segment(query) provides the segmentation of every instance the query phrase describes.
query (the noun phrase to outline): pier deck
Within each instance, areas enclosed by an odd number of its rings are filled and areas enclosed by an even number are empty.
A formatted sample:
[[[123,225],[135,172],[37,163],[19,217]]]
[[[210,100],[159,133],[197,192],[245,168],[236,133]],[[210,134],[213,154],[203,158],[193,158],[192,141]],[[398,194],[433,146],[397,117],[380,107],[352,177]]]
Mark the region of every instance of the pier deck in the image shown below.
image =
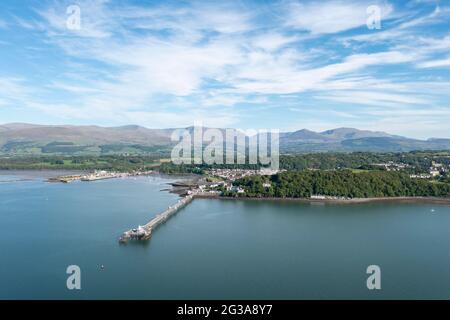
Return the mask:
[[[194,194],[189,194],[179,200],[175,205],[169,206],[166,210],[159,214],[151,220],[146,224],[135,229],[131,229],[123,233],[123,235],[119,238],[119,242],[124,243],[131,239],[144,240],[148,240],[151,236],[152,231],[167,220],[181,209],[192,201],[194,197]]]

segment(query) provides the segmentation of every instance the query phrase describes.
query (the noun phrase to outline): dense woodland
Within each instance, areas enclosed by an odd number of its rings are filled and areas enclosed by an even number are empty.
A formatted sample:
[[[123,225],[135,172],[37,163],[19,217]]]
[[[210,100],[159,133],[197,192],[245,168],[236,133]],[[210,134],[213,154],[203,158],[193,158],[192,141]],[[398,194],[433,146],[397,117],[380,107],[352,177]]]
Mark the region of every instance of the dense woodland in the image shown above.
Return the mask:
[[[5,156],[0,158],[0,169],[103,169],[130,170],[142,167],[160,165],[160,171],[167,173],[202,173],[206,170],[213,168],[229,168],[258,169],[260,165],[236,165],[219,164],[211,165],[192,165],[188,164],[182,165],[175,165],[169,162],[160,163],[161,157],[157,155],[104,155],[102,156],[29,156],[15,157]],[[296,155],[280,155],[280,169],[292,170],[317,169],[326,170],[347,168],[352,169],[379,170],[383,168],[372,165],[378,163],[385,163],[390,161],[407,164],[411,167],[405,171],[413,173],[427,172],[433,160],[447,166],[450,165],[450,151],[418,151],[416,152],[388,153],[356,152],[350,153],[315,153]]]
[[[375,171],[354,173],[350,170],[339,170],[327,171],[319,170],[315,171],[311,170],[306,170],[302,171],[293,171],[283,172],[270,177],[264,176],[248,176],[234,182],[245,189],[243,196],[252,197],[281,197],[300,198],[309,197],[312,195],[321,195],[351,198],[381,197],[422,196],[450,197],[450,184],[447,183],[433,182],[421,179],[411,179],[407,174],[399,172]],[[234,192],[228,192],[224,191],[224,196],[233,196],[238,195]],[[270,183],[270,187],[265,187],[263,183]]]
[[[410,173],[427,173],[433,161],[446,165],[450,165],[450,153],[445,151],[427,152],[421,152],[386,153],[359,152],[349,153],[315,153],[296,155],[280,155],[280,169],[300,171],[298,170],[313,169],[329,170],[336,169],[344,169],[383,170],[383,167],[373,165],[391,161],[395,163],[403,163],[410,166],[403,171]],[[200,165],[175,165],[170,163],[166,163],[161,167],[161,171],[168,173],[197,172],[203,172],[206,170],[216,168],[226,168],[231,169],[235,168],[248,169],[259,169],[261,165],[236,165],[220,164],[208,165],[204,164]]]
[[[298,155],[281,155],[280,160],[280,168],[287,170],[271,177],[257,176],[246,177],[235,182],[246,190],[245,196],[254,197],[309,197],[313,195],[323,195],[353,198],[366,197],[429,196],[450,197],[450,181],[448,175],[431,181],[424,179],[410,179],[409,174],[427,172],[433,161],[440,163],[446,166],[450,165],[450,153],[443,151],[430,152],[382,153],[358,152],[352,153],[317,153]],[[0,169],[72,169],[87,170],[98,169],[120,171],[145,170],[159,168],[160,172],[172,174],[188,173],[203,174],[206,170],[214,168],[225,168],[258,169],[260,165],[175,165],[156,156],[122,156],[88,156],[68,157],[60,156],[38,157],[6,157],[0,158]],[[409,165],[400,172],[386,171],[384,167],[375,165],[389,162],[400,163]],[[237,195],[232,192],[223,190],[225,195]],[[263,183],[270,183],[271,187],[264,187]]]

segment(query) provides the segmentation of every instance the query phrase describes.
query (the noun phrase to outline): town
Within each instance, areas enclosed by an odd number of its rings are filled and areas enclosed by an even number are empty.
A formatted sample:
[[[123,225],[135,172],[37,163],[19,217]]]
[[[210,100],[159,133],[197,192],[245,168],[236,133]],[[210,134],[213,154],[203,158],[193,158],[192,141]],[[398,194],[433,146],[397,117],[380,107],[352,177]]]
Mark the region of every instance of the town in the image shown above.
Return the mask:
[[[107,179],[118,178],[123,178],[133,176],[149,175],[154,172],[152,170],[140,171],[120,172],[101,170],[95,170],[94,172],[83,174],[66,175],[48,178],[48,182],[58,182],[69,183],[75,181],[94,181]]]
[[[200,180],[198,186],[187,191],[187,195],[197,192],[213,194],[228,195],[232,194],[237,195],[245,195],[246,189],[240,184],[240,180],[246,177],[251,177],[255,176],[268,177],[287,171],[286,169],[276,170],[262,168],[258,170],[246,169],[223,169],[215,168],[204,172],[205,178]],[[380,170],[388,172],[402,172],[409,173],[410,179],[420,179],[432,181],[439,181],[439,179],[450,179],[450,165],[447,165],[433,161],[427,172],[413,173],[415,168],[411,164],[391,161],[383,163],[377,163],[371,164],[376,168],[380,168]],[[342,200],[347,198],[343,196],[335,196],[316,194],[311,194],[310,199],[329,199]],[[267,179],[262,184],[263,188],[267,189],[271,187],[271,183]],[[318,169],[311,169],[309,171],[317,171]]]

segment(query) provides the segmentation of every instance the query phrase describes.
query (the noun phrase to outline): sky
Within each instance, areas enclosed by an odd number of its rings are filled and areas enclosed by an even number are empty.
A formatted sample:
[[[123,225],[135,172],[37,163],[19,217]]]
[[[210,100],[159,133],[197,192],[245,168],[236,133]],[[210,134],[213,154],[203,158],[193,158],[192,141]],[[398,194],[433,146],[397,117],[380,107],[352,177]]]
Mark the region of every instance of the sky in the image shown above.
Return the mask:
[[[262,0],[197,1],[106,0],[66,1],[1,0],[0,5],[0,123],[19,122],[31,123],[115,126],[135,124],[151,128],[187,127],[200,122],[205,126],[290,131],[305,128],[318,131],[341,127],[383,131],[415,138],[443,137],[450,138],[450,1],[424,0],[397,1],[357,0],[338,1]]]

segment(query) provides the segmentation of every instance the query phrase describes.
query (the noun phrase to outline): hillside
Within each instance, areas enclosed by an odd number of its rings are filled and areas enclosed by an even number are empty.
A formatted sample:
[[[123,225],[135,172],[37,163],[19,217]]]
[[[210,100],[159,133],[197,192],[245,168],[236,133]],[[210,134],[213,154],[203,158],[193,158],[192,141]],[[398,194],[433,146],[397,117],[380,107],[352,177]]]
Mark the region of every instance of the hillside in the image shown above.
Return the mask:
[[[7,155],[50,155],[54,154],[73,155],[96,154],[169,154],[173,144],[170,137],[174,129],[151,129],[134,125],[115,127],[60,125],[40,125],[20,123],[0,125],[0,154]],[[321,132],[316,132],[305,129],[292,132],[285,132],[280,134],[280,150],[284,153],[322,152],[331,151],[341,151],[345,152],[360,151],[392,152],[418,150],[450,150],[450,139],[436,139],[420,140],[397,136],[386,133],[350,128],[338,128]],[[189,131],[194,130],[190,126]]]

